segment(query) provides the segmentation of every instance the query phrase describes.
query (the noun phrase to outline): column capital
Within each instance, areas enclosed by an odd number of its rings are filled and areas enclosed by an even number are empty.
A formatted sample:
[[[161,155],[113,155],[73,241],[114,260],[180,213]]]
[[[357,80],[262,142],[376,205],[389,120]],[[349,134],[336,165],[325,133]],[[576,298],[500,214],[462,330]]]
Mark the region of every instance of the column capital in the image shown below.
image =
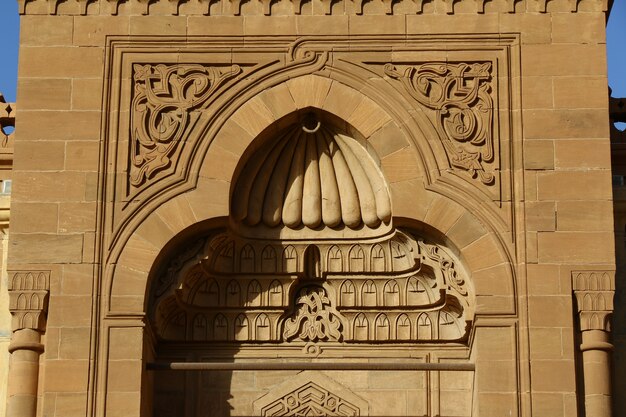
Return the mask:
[[[607,332],[611,332],[611,318],[613,310],[614,283],[615,279],[615,271],[572,271],[572,279],[573,289],[576,300],[576,304],[579,315],[581,331],[595,330],[599,330]]]
[[[50,279],[50,271],[9,271],[9,283],[8,287],[9,297],[9,308],[12,315],[12,328],[13,332],[25,329],[30,329],[40,331],[44,330],[45,326],[48,303]]]

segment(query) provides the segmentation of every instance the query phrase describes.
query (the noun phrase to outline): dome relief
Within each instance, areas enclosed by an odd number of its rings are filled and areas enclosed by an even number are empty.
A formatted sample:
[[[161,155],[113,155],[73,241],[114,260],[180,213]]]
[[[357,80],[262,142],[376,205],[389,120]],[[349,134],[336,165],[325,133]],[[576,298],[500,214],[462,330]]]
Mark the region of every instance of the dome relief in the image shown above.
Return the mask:
[[[282,226],[292,229],[307,227],[313,229],[328,227],[339,229],[344,228],[355,229],[365,226],[376,229],[382,223],[389,223],[392,215],[390,197],[386,181],[374,159],[358,141],[333,125],[310,113],[300,122],[291,125],[278,134],[278,139],[267,141],[249,157],[236,181],[232,196],[231,215],[235,223],[251,227],[259,226],[276,227]]]

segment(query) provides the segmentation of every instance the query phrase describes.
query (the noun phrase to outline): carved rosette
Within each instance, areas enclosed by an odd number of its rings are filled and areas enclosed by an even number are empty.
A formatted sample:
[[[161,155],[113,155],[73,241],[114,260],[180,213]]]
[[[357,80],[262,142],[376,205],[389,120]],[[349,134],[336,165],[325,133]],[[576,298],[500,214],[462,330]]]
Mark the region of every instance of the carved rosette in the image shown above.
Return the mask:
[[[611,318],[613,311],[614,283],[614,272],[604,271],[577,271],[573,273],[573,286],[580,322],[580,330],[584,332],[588,330],[599,330],[607,332],[611,332]]]
[[[23,272],[19,272],[13,272],[9,282],[9,308],[12,315],[12,328],[14,332],[23,329],[30,329],[42,332],[45,328],[49,291],[49,271]]]
[[[133,68],[133,96],[131,110],[129,170],[129,184],[131,189],[137,189],[166,170],[175,166],[176,160],[185,141],[184,134],[198,121],[199,113],[218,89],[228,80],[238,75],[243,70],[237,65],[218,67],[210,67],[198,64],[152,65],[135,64]]]
[[[495,184],[495,176],[489,165],[494,162],[495,153],[493,133],[493,112],[494,104],[491,96],[492,86],[492,62],[482,62],[480,63],[431,63],[400,68],[392,64],[385,64],[384,73],[391,78],[400,81],[408,94],[420,104],[434,112],[434,124],[443,142],[451,166],[467,171],[474,178],[478,178],[483,184],[490,185]]]

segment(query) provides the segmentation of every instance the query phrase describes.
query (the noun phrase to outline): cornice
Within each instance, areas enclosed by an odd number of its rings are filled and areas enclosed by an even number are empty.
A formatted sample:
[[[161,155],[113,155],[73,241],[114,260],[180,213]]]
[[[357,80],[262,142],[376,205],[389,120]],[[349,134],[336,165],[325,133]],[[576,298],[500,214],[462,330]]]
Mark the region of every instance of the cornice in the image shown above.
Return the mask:
[[[374,0],[370,2],[366,0],[250,0],[250,3],[257,3],[261,7],[250,7],[250,12],[242,10],[243,0],[18,0],[20,14],[25,15],[167,15],[177,16],[210,15],[216,14],[229,16],[238,15],[272,15],[272,7],[282,2],[291,5],[291,12],[287,11],[282,6],[280,16],[305,14],[312,15],[389,15],[431,14],[444,15],[457,14],[512,13],[516,14],[558,12],[606,12],[608,8],[608,0],[398,0]],[[308,13],[303,13],[303,5],[308,2],[312,3]],[[365,3],[371,3],[371,7],[364,7]]]

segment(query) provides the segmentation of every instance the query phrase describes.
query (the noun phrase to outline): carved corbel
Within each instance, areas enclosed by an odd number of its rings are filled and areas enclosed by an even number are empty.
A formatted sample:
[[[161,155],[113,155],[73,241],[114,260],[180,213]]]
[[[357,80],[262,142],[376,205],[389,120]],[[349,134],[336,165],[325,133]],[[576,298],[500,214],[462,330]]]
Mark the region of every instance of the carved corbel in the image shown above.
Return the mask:
[[[585,391],[585,407],[587,416],[602,417],[611,417],[611,386],[610,353],[613,347],[610,341],[611,321],[613,310],[614,282],[615,271],[573,271],[572,276],[574,293],[578,315],[582,342],[579,347],[582,353],[583,365],[583,375]]]
[[[332,8],[333,0],[321,0],[324,10],[324,14],[326,15],[330,15],[332,12]]]
[[[44,349],[41,339],[41,334],[45,331],[50,279],[49,271],[15,271],[9,273],[9,308],[12,315],[12,339],[9,348],[11,355],[9,378],[7,413],[7,417],[36,417],[38,391],[37,393],[39,369],[38,364],[40,355]]]
[[[385,7],[385,13],[388,15],[392,15],[393,13],[393,1],[395,0],[383,0],[383,4]]]
[[[485,6],[486,0],[475,0],[476,12],[479,14],[483,14],[485,11]]]
[[[570,6],[570,11],[573,12],[577,12],[578,10],[578,5],[580,1],[581,0],[569,0]]]
[[[271,8],[272,0],[258,0],[261,2],[263,9],[263,14],[267,16],[271,15]]]
[[[547,11],[547,3],[551,0],[536,0],[537,5],[538,7],[538,11],[541,13],[546,13]]]
[[[303,0],[291,0],[292,6],[292,8],[294,15],[300,15],[301,13],[301,8]]]
[[[109,2],[110,6],[110,11],[111,15],[117,15],[119,11],[119,7],[121,3],[122,3],[127,0],[106,0]]]
[[[417,8],[416,14],[420,14],[424,12],[423,11],[424,3],[430,1],[428,0],[413,0],[414,4],[418,7]]]
[[[516,2],[517,3],[521,1],[522,0],[507,0],[508,8],[508,13],[515,13]]]
[[[80,14],[84,16],[85,15],[87,14],[88,5],[94,1],[96,0],[77,0],[79,4],[80,8]]]
[[[143,4],[144,10],[142,11],[142,15],[148,15],[149,13],[149,8],[150,4],[155,0],[138,0],[138,1],[142,6]]]
[[[362,15],[363,13],[364,5],[366,1],[367,0],[353,0],[354,3],[356,7],[356,14],[358,15]]]
[[[232,14],[236,16],[239,16],[241,13],[242,0],[230,0],[231,10]]]
[[[171,12],[171,14],[175,16],[179,14],[179,10],[180,4],[184,2],[184,0],[169,0]]]
[[[446,13],[449,14],[454,14],[454,9],[455,3],[459,1],[460,0],[444,0],[444,2],[446,5]]]
[[[54,15],[57,14],[58,5],[65,0],[50,0],[48,6],[49,4],[49,13],[50,15]]]

